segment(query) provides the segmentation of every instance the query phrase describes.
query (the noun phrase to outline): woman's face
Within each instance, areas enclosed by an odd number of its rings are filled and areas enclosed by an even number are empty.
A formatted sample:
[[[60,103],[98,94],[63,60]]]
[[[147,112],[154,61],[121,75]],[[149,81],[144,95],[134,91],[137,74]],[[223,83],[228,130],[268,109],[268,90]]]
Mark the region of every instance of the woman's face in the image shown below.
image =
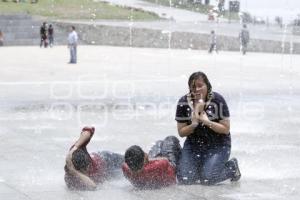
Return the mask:
[[[201,77],[197,79],[196,79],[192,85],[192,87],[190,88],[195,99],[197,100],[201,99],[205,101],[207,96],[208,91],[207,86],[202,77]]]

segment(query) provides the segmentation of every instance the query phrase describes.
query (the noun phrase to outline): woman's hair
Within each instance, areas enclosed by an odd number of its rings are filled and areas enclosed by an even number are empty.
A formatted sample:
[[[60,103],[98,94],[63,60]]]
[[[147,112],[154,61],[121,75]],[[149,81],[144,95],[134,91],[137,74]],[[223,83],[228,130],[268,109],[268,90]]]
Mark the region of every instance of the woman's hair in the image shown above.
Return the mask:
[[[197,79],[202,78],[207,86],[207,92],[208,90],[206,100],[207,101],[211,100],[212,96],[212,88],[211,84],[206,75],[206,74],[200,71],[196,72],[194,72],[194,73],[190,75],[188,82],[188,83],[190,94],[192,93],[192,88],[195,87],[195,83]]]

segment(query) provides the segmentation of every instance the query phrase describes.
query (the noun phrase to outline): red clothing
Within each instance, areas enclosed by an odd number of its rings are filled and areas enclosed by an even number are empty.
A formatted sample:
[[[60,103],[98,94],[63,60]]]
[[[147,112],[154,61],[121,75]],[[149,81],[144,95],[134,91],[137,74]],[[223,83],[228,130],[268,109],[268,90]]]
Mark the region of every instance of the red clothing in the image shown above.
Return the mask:
[[[158,160],[152,160],[145,164],[142,170],[137,172],[132,172],[129,168],[125,162],[122,166],[123,173],[126,178],[136,187],[141,188],[157,188],[171,185],[176,183],[176,181],[175,168],[171,165],[169,161],[165,159],[162,159]]]
[[[88,176],[96,183],[102,183],[105,179],[107,176],[107,169],[105,161],[101,158],[99,154],[95,153],[91,153],[90,155],[92,162],[92,163],[88,169]],[[85,189],[85,186],[81,184],[80,180],[77,178],[69,174],[67,167],[65,165],[65,181],[68,188],[73,189]]]
[[[106,163],[101,157],[99,154],[100,153],[91,153],[90,156],[92,160],[92,163],[88,170],[89,177],[95,181],[97,183],[103,182],[104,180],[107,176],[107,168]]]

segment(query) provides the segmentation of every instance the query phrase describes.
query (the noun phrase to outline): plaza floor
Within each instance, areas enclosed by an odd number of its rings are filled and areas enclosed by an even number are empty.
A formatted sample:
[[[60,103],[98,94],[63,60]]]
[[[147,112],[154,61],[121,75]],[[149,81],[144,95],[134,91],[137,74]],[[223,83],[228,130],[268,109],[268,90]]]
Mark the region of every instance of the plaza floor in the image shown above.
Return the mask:
[[[188,199],[253,200],[282,199],[297,200],[300,195],[300,103],[300,55],[248,53],[245,57],[238,52],[219,52],[219,54],[209,54],[205,51],[96,46],[78,46],[78,65],[67,64],[69,55],[67,47],[62,46],[46,49],[32,47],[0,47],[1,62],[0,68],[0,198],[6,200],[29,199],[68,199],[72,200],[91,199],[150,199],[169,199],[183,200]],[[135,190],[123,176],[106,182],[93,192],[79,192],[66,190],[63,177],[64,173],[63,169],[65,156],[69,148],[78,137],[82,127],[86,125],[94,125],[96,129],[95,135],[88,148],[89,151],[109,150],[121,153],[132,144],[139,144],[147,151],[154,141],[169,135],[177,135],[174,117],[177,100],[188,91],[187,80],[190,74],[196,71],[203,71],[208,75],[214,90],[222,94],[227,101],[231,113],[232,157],[238,158],[243,178],[237,183],[225,182],[215,186],[174,186],[159,190]]]

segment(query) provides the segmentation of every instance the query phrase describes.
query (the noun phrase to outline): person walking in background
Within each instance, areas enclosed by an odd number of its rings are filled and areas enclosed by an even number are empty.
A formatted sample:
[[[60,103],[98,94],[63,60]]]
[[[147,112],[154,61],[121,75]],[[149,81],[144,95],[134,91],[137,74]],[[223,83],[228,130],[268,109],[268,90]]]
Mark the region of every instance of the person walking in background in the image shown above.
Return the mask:
[[[209,53],[212,53],[213,50],[217,51],[215,52],[218,53],[217,46],[217,40],[216,35],[214,30],[212,30],[210,36],[210,44]]]
[[[50,24],[48,29],[48,33],[49,45],[51,48],[53,46],[54,38],[54,30],[52,24]]]
[[[40,28],[40,40],[41,38],[40,43],[40,47],[44,46],[46,49],[48,45],[47,38],[47,27],[46,22],[43,22],[42,26]]]
[[[241,30],[239,35],[240,43],[240,50],[242,51],[243,55],[245,55],[247,50],[247,48],[250,38],[250,34],[246,24],[244,24],[242,30]]]
[[[70,32],[68,38],[68,47],[70,50],[70,62],[68,63],[72,64],[76,64],[77,62],[77,48],[78,36],[74,26],[71,26],[70,28]]]
[[[4,35],[2,31],[0,29],[0,46],[3,46],[4,44]]]

